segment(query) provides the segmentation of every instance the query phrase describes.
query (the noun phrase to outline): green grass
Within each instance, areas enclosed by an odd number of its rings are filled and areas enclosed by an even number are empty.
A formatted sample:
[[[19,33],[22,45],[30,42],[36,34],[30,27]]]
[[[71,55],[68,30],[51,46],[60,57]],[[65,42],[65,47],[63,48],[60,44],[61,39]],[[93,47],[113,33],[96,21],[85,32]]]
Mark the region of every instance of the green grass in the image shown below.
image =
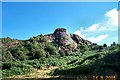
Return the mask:
[[[95,74],[99,75],[103,74],[106,75],[110,73],[112,74],[117,73],[120,69],[118,64],[120,64],[120,55],[117,53],[119,53],[118,46],[116,47],[108,47],[104,49],[101,51],[95,50],[85,51],[82,53],[80,52],[74,53],[68,56],[64,56],[62,57],[59,55],[52,55],[47,58],[43,58],[30,60],[29,59],[25,60],[19,60],[15,59],[4,61],[2,63],[3,67],[2,72],[2,77],[5,77],[17,75],[24,75],[24,74],[28,75],[33,72],[34,68],[41,69],[43,67],[56,66],[59,68],[55,70],[50,72],[49,74],[52,75],[84,75],[91,75]]]

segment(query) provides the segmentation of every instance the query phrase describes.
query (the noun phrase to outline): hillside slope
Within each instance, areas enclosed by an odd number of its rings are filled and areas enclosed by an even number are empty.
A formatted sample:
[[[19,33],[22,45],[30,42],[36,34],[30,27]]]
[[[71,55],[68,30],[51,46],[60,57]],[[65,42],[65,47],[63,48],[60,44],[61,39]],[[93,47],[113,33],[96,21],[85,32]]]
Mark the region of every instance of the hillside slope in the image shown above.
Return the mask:
[[[71,53],[76,52],[80,50],[80,46],[85,45],[92,45],[91,41],[85,40],[79,36],[74,34],[69,34],[65,31],[67,30],[63,28],[58,28],[53,32],[55,33],[44,35],[39,35],[35,37],[31,37],[30,39],[26,40],[22,40],[12,39],[8,37],[7,38],[3,38],[1,39],[2,43],[0,43],[1,47],[2,45],[3,51],[3,52],[10,53],[6,55],[9,55],[9,57],[18,59],[18,58],[15,53],[16,53],[20,56],[23,56],[20,58],[25,58],[25,55],[30,56],[30,57],[36,59],[34,58],[46,57],[50,55],[53,55],[59,53],[59,55],[63,56],[64,55],[69,55]],[[4,61],[4,56],[3,59]]]
[[[48,69],[50,67],[56,67],[58,68],[47,73],[51,76],[60,75],[64,75],[62,76],[69,75],[99,75],[97,76],[104,75],[102,76],[109,75],[114,75],[118,77],[119,76],[120,66],[120,59],[119,61],[120,55],[119,56],[120,50],[120,45],[115,43],[115,42],[110,46],[105,45],[107,44],[102,45],[98,45],[82,38],[79,36],[75,34],[68,34],[65,28],[58,28],[53,32],[55,33],[43,35],[42,34],[31,38],[27,40],[22,40],[12,39],[8,37],[6,38],[1,38],[0,49],[2,56],[0,59],[2,60],[2,71],[3,77],[7,77],[17,75],[28,75],[32,73],[35,73],[36,69],[40,70],[40,71],[45,68],[46,69]]]

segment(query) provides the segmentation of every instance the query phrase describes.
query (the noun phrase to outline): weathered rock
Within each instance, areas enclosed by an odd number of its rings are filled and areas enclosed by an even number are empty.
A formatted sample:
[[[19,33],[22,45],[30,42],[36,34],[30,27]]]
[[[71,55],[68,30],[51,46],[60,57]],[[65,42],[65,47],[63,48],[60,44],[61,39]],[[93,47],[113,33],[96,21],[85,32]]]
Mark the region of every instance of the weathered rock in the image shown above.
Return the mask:
[[[54,42],[54,38],[52,34],[48,34],[46,35],[45,36],[47,41],[50,42]]]
[[[59,50],[67,51],[70,50],[68,51],[73,52],[78,51],[78,50],[77,46],[78,48],[77,44],[84,43],[88,45],[91,45],[92,43],[90,41],[86,40],[75,34],[68,34],[66,29],[62,28],[57,28],[54,32],[53,34],[48,34],[44,36],[46,37],[48,42],[56,42],[54,43],[58,44]]]
[[[72,47],[72,48],[76,48],[77,46],[76,41],[75,43],[69,34],[67,34],[66,29],[62,28],[57,28],[59,29],[56,29],[53,35],[55,39],[55,40],[59,45],[60,46],[67,46],[68,45]]]
[[[89,41],[82,38],[78,35],[74,34],[70,34],[71,37],[77,44],[84,43],[88,45],[89,45],[93,44]]]
[[[75,34],[70,34],[71,38],[78,44],[80,43],[84,43],[84,39],[79,36]]]
[[[88,45],[92,45],[92,42],[91,42],[87,40],[86,39],[84,43]]]
[[[54,34],[61,32],[64,33],[65,32],[66,34],[66,29],[64,28],[57,28],[54,32]]]

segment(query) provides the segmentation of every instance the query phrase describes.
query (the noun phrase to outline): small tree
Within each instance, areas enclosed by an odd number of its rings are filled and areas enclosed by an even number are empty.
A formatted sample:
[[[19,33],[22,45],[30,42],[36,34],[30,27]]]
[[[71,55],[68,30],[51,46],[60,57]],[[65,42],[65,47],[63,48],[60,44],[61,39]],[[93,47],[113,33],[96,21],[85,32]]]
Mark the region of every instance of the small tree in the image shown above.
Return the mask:
[[[80,47],[82,53],[83,52],[90,50],[89,49],[88,45],[84,44],[83,43]]]
[[[99,51],[103,50],[103,48],[104,47],[100,46],[98,48]]]
[[[5,61],[14,59],[14,58],[11,53],[10,51],[4,51],[3,49],[2,54],[2,60]]]
[[[117,43],[113,42],[113,46],[117,45],[115,44]]]
[[[44,50],[42,49],[37,49],[34,54],[34,58],[37,59],[38,59],[42,57],[46,57],[46,54]]]
[[[46,51],[46,58],[49,58],[50,56],[49,52]]]
[[[52,55],[56,55],[58,51],[55,46],[51,45],[47,45],[45,50],[49,52],[51,56]]]
[[[103,47],[107,47],[107,44],[103,44]]]

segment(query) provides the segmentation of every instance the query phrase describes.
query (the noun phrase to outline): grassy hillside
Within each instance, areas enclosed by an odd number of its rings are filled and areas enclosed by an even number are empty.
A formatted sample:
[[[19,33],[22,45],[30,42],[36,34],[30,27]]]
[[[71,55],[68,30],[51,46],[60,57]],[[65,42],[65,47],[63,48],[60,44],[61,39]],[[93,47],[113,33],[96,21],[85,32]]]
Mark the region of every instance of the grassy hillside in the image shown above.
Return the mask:
[[[58,45],[55,43],[48,42],[44,36],[43,35],[39,35],[39,36],[31,38],[28,40],[18,40],[9,38],[4,38],[0,39],[2,42],[1,47],[0,47],[2,51],[1,52],[2,56],[1,61],[2,59],[2,77],[7,77],[17,75],[28,75],[36,71],[36,69],[48,68],[51,66],[53,66],[58,67],[58,68],[49,72],[48,74],[53,76],[56,75],[104,75],[102,76],[109,75],[115,75],[119,76],[120,68],[120,49],[119,51],[120,45],[118,44],[113,43],[110,47],[104,44],[103,46],[96,45],[98,44],[94,44],[91,46],[89,46],[85,44],[78,44],[78,46],[80,49],[80,51],[78,51],[70,53],[69,51],[67,52],[62,51],[60,52],[58,51],[59,49]]]

